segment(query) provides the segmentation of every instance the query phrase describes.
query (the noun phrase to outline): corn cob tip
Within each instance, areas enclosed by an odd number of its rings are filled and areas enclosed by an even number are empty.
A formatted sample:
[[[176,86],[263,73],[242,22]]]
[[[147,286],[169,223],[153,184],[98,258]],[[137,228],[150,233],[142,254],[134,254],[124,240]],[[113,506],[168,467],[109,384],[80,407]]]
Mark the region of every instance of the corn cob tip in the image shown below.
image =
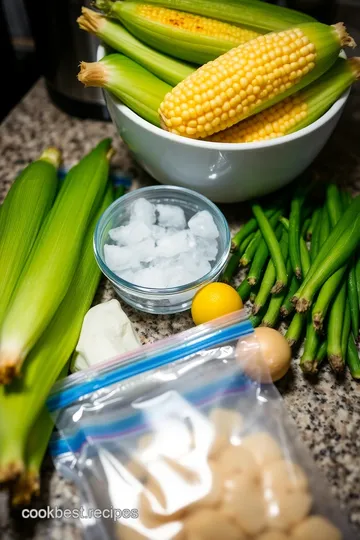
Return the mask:
[[[40,492],[40,481],[39,476],[36,472],[24,471],[17,480],[13,487],[12,492],[11,502],[12,506],[19,506],[28,505],[31,501],[34,496],[39,496]]]
[[[341,46],[345,46],[347,47],[354,48],[356,47],[356,43],[354,39],[348,34],[345,24],[342,22],[340,22],[333,25],[332,25],[335,29],[338,35],[340,42]]]
[[[103,17],[98,13],[83,6],[81,12],[82,10],[82,15],[78,17],[77,22],[80,28],[85,31],[96,34],[99,30],[102,25],[105,22]]]
[[[348,62],[350,66],[354,73],[354,75],[357,80],[360,79],[360,57],[353,57],[348,60]]]
[[[103,87],[107,84],[108,78],[107,73],[104,65],[99,62],[94,62],[90,63],[82,61],[80,64],[80,71],[77,77],[80,82],[84,84],[85,87]]]
[[[44,150],[39,159],[39,160],[44,161],[46,161],[51,164],[56,168],[58,168],[60,164],[62,158],[62,154],[60,150],[58,148],[54,147],[49,147]]]
[[[11,482],[15,480],[23,473],[24,469],[24,464],[20,461],[11,461],[6,463],[6,465],[0,466],[0,484],[5,484]]]

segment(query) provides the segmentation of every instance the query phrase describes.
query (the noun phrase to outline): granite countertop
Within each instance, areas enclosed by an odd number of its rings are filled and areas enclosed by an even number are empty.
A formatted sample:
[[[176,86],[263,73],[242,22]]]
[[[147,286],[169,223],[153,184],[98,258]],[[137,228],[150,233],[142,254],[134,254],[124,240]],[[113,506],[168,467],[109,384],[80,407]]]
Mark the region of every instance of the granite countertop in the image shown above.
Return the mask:
[[[301,436],[330,485],[331,491],[341,506],[348,512],[355,527],[354,538],[360,537],[360,386],[348,376],[344,381],[337,381],[327,367],[323,369],[315,385],[304,379],[294,359],[292,371],[281,383],[279,388],[289,412],[295,420]],[[49,102],[43,83],[39,82],[5,120],[0,129],[0,201],[5,195],[10,183],[18,172],[31,160],[35,159],[45,146],[54,145],[63,149],[65,166],[70,166],[79,159],[103,137],[112,136],[117,153],[114,162],[125,174],[133,177],[133,188],[153,182],[136,165],[110,123],[74,119],[59,111]],[[354,93],[349,101],[344,114],[335,133],[318,160],[319,167],[338,176],[356,192],[360,191],[360,95]],[[76,540],[81,538],[81,534],[75,522],[51,520],[23,520],[18,512],[9,512],[5,491],[0,493],[0,538],[7,540],[21,539]],[[142,314],[124,306],[143,343],[156,340],[189,328],[192,322],[188,314],[169,316],[155,316]],[[77,494],[73,486],[64,480],[54,471],[50,458],[46,458],[42,475],[43,493],[40,499],[34,503],[36,508],[60,506],[64,508],[79,507]],[[236,230],[247,215],[246,204],[221,206],[232,229]],[[114,293],[104,281],[99,290],[96,301],[110,299]]]

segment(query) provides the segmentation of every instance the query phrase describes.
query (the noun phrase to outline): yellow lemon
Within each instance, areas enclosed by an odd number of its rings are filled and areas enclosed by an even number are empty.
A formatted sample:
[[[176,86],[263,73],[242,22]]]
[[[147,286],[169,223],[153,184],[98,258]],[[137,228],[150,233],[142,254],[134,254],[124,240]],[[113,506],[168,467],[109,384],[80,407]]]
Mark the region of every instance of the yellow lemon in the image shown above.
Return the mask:
[[[242,309],[243,305],[242,301],[236,290],[229,285],[222,283],[215,282],[207,285],[198,291],[194,297],[192,304],[191,312],[193,320],[196,325],[202,324],[235,311]]]

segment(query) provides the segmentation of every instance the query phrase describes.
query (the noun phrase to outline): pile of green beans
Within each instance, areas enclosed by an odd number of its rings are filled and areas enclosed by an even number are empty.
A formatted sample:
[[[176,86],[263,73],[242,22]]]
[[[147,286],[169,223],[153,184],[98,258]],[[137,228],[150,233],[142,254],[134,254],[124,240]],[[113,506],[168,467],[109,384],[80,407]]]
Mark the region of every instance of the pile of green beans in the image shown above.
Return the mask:
[[[246,268],[247,276],[236,289],[244,304],[248,302],[252,310],[250,319],[254,327],[261,325],[276,328],[283,322],[287,325],[285,336],[292,347],[299,346],[304,338],[304,347],[300,362],[303,373],[316,374],[320,365],[327,358],[334,372],[341,375],[347,365],[354,379],[360,379],[360,359],[358,350],[360,301],[360,196],[353,198],[333,182],[319,186],[303,177],[293,187],[263,203],[256,201],[251,204],[253,216],[233,237],[232,254],[222,277],[224,282],[230,283],[242,266]]]

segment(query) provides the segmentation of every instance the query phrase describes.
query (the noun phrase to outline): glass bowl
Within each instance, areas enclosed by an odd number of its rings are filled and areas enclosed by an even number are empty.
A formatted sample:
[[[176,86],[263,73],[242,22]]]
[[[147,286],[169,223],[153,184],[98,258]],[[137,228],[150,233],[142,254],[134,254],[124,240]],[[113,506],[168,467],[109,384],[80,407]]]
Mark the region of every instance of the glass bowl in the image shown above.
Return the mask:
[[[187,310],[191,307],[192,298],[201,287],[218,279],[226,264],[230,250],[231,242],[230,231],[225,217],[215,204],[200,194],[186,188],[171,186],[151,186],[133,191],[117,199],[102,215],[96,227],[94,238],[94,251],[97,262],[102,272],[110,281],[119,297],[127,303],[140,311],[156,314],[169,314],[181,312]],[[111,242],[108,234],[111,229],[118,227],[127,223],[130,213],[129,208],[133,202],[142,197],[155,204],[171,204],[182,207],[187,221],[198,211],[206,210],[211,214],[219,232],[218,243],[218,253],[210,271],[198,280],[180,286],[168,288],[153,288],[141,286],[122,279],[107,266],[104,255],[104,245]]]

